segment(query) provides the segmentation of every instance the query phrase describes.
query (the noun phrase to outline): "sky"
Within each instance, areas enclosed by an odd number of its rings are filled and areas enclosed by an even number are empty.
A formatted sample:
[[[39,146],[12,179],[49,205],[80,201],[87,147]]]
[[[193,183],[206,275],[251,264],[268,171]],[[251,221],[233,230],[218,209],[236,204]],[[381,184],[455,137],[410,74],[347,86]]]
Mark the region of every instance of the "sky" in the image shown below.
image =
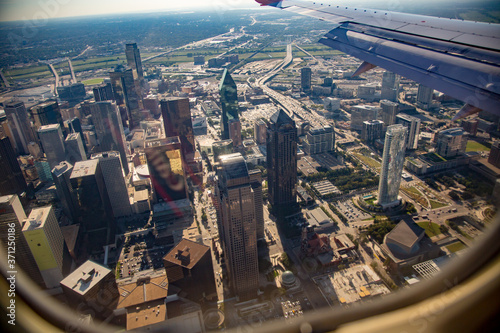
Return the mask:
[[[259,5],[253,0],[142,0],[38,0],[0,0],[0,21],[29,20],[39,21],[49,18],[109,14],[124,13],[165,11],[174,10],[192,10],[200,8],[205,8],[217,10],[233,9],[238,8],[259,8]]]
[[[50,18],[95,15],[125,13],[156,12],[174,10],[190,11],[203,8],[211,9],[215,11],[242,8],[253,8],[258,9],[259,5],[253,0],[0,0],[0,21],[7,21],[24,20],[36,22],[40,22]],[[327,0],[322,2],[328,2],[353,6],[362,5],[369,7],[370,3],[379,3],[383,0]],[[420,0],[419,2],[429,2],[454,3],[472,0]],[[401,3],[410,3],[414,0],[384,0],[383,2],[395,6]]]

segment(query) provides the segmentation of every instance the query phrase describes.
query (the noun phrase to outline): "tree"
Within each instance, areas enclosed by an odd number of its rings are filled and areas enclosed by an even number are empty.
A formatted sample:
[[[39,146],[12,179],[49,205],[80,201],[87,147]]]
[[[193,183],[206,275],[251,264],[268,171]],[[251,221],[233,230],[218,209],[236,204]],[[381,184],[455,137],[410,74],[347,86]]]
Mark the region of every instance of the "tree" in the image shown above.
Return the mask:
[[[448,233],[448,229],[449,231],[448,227],[447,227],[444,225],[440,225],[439,228],[442,234],[443,233]]]
[[[383,264],[386,268],[387,267],[390,265],[391,261],[392,260],[388,257],[387,257],[384,262]]]
[[[450,191],[449,194],[449,196],[452,200],[457,201],[460,199],[460,198],[459,194],[455,191]]]

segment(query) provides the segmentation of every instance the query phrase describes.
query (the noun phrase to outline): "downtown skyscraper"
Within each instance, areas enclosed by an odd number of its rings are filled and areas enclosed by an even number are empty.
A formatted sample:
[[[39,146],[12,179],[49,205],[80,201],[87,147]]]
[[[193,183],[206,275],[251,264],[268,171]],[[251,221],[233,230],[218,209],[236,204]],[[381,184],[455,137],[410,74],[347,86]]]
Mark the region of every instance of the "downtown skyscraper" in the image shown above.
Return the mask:
[[[398,205],[400,201],[398,197],[401,181],[401,177],[405,160],[405,148],[407,133],[407,128],[400,124],[388,126],[386,134],[383,153],[382,166],[380,177],[378,193],[378,204],[384,208],[389,208]]]
[[[90,241],[89,246],[94,250],[102,250],[102,246],[114,243],[115,229],[115,222],[108,194],[99,161],[95,159],[81,161],[76,163],[71,174],[70,179],[73,191],[79,204],[79,222],[83,228]]]
[[[27,185],[21,169],[17,160],[17,157],[12,146],[9,138],[5,136],[0,138],[0,171],[1,169],[0,178],[0,195],[21,194],[26,191]]]
[[[42,126],[53,124],[59,124],[64,135],[64,123],[61,114],[59,105],[57,101],[46,101],[32,107],[30,109],[34,122],[34,127],[36,131]]]
[[[136,75],[136,79],[140,80],[144,80],[144,75],[143,71],[141,58],[139,49],[138,48],[136,43],[127,43],[126,46],[125,52],[128,66],[134,71]]]
[[[49,125],[42,126],[38,129],[38,133],[42,146],[44,152],[46,156],[51,169],[66,159],[66,148],[64,144],[64,139],[60,124],[53,124]]]
[[[285,216],[296,205],[297,183],[297,142],[298,144],[297,129],[295,123],[283,109],[281,109],[270,117],[268,131],[267,154],[268,189],[269,193],[269,200],[278,216]]]
[[[15,269],[22,269],[32,280],[32,281],[43,287],[46,287],[44,281],[31,251],[22,232],[23,224],[27,217],[23,207],[17,195],[8,195],[0,197],[0,242],[4,249],[5,253],[7,253],[9,241],[9,230],[14,224],[15,250],[16,265]]]
[[[259,202],[258,195],[252,186],[252,175],[249,171],[246,162],[240,153],[219,156],[219,162],[216,166],[217,184],[215,191],[215,199],[219,228],[219,234],[226,257],[226,265],[231,286],[239,301],[245,301],[256,298],[259,286],[259,278],[257,244],[257,209],[262,210],[262,201]]]
[[[91,155],[91,159],[95,159],[99,160],[107,192],[113,212],[114,217],[121,217],[131,215],[132,213],[128,192],[124,177],[120,154],[116,151],[109,151]]]
[[[144,145],[145,152],[150,175],[151,182],[153,187],[154,202],[171,202],[188,198],[188,192],[185,172],[183,167],[182,148],[182,144],[178,137],[169,137],[164,139],[147,140]]]
[[[143,120],[142,115],[143,103],[140,85],[134,77],[134,73],[132,68],[127,68],[121,65],[120,65],[115,68],[115,70],[109,73],[116,103],[119,107],[126,110],[126,117],[128,118],[129,128],[131,129],[139,127],[141,119]]]
[[[225,69],[220,82],[219,86],[220,100],[222,108],[222,116],[221,123],[222,139],[224,140],[231,139],[230,126],[230,122],[239,120],[239,109],[237,91],[237,86],[235,82],[229,73],[227,69]]]
[[[117,106],[114,102],[99,102],[95,103],[89,103],[89,107],[91,111],[93,121],[95,126],[95,130],[99,144],[99,152],[112,151],[119,151],[121,161],[126,174],[129,172],[127,156],[127,151],[123,125],[120,116],[119,110]]]
[[[160,100],[161,109],[166,137],[174,137],[178,136],[182,147],[184,158],[188,159],[195,151],[195,145],[189,100],[188,98],[170,97]]]
[[[392,72],[387,71],[383,73],[381,93],[381,100],[388,100],[394,102],[398,101],[399,90],[400,76]]]
[[[35,137],[34,137],[30,122],[28,113],[23,102],[11,101],[6,103],[4,107],[6,116],[9,122],[12,135],[14,140],[13,144],[13,148],[19,153],[29,154],[28,146],[30,142],[35,141]]]

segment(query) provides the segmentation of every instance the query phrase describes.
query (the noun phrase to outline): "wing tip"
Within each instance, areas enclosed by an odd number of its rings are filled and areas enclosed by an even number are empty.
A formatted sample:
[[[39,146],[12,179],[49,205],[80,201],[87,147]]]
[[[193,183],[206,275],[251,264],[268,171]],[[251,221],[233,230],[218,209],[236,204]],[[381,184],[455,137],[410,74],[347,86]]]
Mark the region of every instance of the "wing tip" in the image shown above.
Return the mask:
[[[277,5],[283,0],[255,0],[256,2],[260,4],[260,6],[272,6],[277,7]]]

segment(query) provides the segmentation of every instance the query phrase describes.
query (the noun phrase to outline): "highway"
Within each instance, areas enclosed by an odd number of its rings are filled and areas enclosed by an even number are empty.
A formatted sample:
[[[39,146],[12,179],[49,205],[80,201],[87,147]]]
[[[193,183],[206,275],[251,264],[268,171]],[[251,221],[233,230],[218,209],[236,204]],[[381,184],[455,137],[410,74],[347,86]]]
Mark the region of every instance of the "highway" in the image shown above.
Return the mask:
[[[323,118],[312,111],[306,111],[302,103],[290,97],[284,95],[268,87],[266,84],[274,78],[281,71],[291,64],[293,60],[292,44],[287,44],[287,54],[283,61],[272,69],[264,76],[256,80],[253,85],[261,88],[265,94],[272,98],[275,102],[279,104],[287,111],[291,118],[296,118],[298,117],[307,121],[314,127],[325,125]],[[252,86],[252,83],[248,80],[247,82]]]
[[[211,42],[213,40],[217,38],[222,37],[228,34],[234,33],[234,29],[231,29],[230,31],[219,35],[202,40],[190,43],[180,47],[152,56],[149,57],[142,60],[142,63],[146,62],[153,59],[164,56],[176,51],[185,49],[189,47],[200,46],[200,44]]]

